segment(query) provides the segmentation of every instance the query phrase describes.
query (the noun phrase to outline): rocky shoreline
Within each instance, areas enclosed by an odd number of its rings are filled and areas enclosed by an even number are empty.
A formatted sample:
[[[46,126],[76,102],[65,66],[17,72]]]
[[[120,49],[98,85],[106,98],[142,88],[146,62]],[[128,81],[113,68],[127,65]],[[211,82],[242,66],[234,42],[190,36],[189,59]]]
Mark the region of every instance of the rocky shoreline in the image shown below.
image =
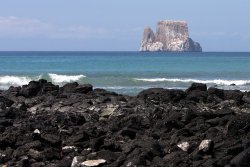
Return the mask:
[[[19,167],[76,167],[80,166],[137,167],[149,166],[154,167],[207,167],[211,166],[218,167],[250,167],[250,92],[242,92],[235,90],[223,90],[215,88],[207,88],[205,84],[194,83],[186,91],[155,88],[144,90],[134,97],[126,96],[100,89],[93,89],[92,85],[87,84],[69,83],[62,87],[57,86],[44,80],[31,81],[28,85],[20,87],[11,87],[5,91],[0,91],[0,161],[2,166]]]

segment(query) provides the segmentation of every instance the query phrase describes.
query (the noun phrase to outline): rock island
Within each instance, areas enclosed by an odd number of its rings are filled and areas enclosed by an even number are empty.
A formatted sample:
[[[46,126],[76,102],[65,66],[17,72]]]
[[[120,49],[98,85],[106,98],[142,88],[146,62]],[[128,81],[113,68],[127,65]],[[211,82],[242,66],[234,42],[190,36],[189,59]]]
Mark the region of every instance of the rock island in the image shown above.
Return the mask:
[[[159,21],[157,25],[157,29],[155,34],[153,31],[150,27],[146,27],[144,30],[143,37],[140,48],[140,51],[159,51],[180,52],[202,52],[202,48],[200,44],[198,42],[194,42],[189,36],[188,25],[186,21],[170,21],[166,20],[164,21]]]

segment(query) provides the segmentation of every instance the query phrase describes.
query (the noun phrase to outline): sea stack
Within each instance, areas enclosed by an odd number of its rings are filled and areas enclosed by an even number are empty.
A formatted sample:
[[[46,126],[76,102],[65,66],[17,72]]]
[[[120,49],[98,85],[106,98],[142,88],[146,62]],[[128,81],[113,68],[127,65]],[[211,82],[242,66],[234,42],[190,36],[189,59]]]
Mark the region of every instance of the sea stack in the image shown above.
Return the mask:
[[[151,52],[157,51],[178,52],[202,52],[202,48],[200,44],[198,42],[194,42],[189,36],[188,27],[188,25],[186,21],[172,21],[166,20],[164,21],[159,21],[157,25],[156,33],[154,33],[152,29],[150,27],[146,27],[144,30],[143,38],[141,43],[140,50],[141,51],[153,51]]]

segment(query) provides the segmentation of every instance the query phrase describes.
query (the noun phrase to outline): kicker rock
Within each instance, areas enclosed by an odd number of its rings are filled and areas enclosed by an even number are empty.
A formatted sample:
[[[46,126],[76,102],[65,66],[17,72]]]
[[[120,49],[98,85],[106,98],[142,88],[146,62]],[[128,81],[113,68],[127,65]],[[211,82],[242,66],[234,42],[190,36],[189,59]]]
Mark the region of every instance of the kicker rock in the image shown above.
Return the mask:
[[[194,42],[191,38],[189,38],[188,26],[186,21],[159,21],[157,25],[157,29],[155,34],[153,31],[150,27],[146,27],[144,30],[143,39],[140,47],[140,51],[161,51],[180,52],[200,52],[203,50],[198,42]]]

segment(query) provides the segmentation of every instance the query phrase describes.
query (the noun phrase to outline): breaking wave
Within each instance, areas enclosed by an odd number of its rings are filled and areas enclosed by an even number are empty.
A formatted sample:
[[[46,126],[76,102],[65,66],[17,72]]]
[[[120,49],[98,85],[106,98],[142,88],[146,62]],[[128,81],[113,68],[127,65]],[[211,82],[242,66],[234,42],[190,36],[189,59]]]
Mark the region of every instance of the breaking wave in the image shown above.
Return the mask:
[[[192,79],[181,79],[175,78],[171,79],[170,77],[170,79],[166,78],[133,78],[137,81],[150,82],[174,82],[191,83],[196,82],[200,83],[209,84],[226,85],[233,85],[231,84],[239,85],[243,85],[250,84],[250,80],[224,80],[220,79],[208,80]]]
[[[6,76],[0,76],[0,89],[8,89],[10,85],[11,86],[19,86],[27,84],[31,81],[34,80],[38,80],[42,78],[42,76],[41,75],[33,77],[19,76],[12,76],[8,75]]]
[[[83,78],[87,76],[81,75],[62,75],[50,73],[48,74],[52,81],[52,82],[57,83],[71,82],[78,81]]]

